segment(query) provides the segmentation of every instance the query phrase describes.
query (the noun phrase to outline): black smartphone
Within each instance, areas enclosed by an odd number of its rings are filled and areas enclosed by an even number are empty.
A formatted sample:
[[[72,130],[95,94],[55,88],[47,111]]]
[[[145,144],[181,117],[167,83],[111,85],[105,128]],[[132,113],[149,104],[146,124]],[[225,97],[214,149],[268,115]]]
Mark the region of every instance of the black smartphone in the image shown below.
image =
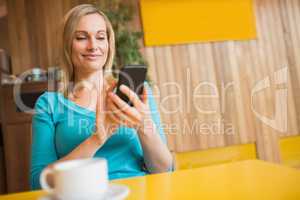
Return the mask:
[[[141,96],[143,92],[143,87],[147,72],[147,67],[143,65],[126,65],[119,71],[119,75],[116,93],[122,100],[126,102],[131,106],[133,106],[132,102],[129,99],[125,94],[120,91],[120,86],[123,84],[127,86],[132,90],[141,98]]]

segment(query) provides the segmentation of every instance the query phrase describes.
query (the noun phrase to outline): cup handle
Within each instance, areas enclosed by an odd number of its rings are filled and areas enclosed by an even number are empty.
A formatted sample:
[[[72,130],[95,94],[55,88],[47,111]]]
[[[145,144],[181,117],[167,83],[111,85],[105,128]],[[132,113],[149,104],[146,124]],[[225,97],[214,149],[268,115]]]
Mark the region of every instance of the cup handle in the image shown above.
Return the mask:
[[[45,190],[49,193],[53,193],[54,189],[54,188],[49,185],[47,181],[47,177],[49,174],[53,174],[53,170],[51,169],[47,168],[43,170],[40,176],[40,180],[41,188]]]

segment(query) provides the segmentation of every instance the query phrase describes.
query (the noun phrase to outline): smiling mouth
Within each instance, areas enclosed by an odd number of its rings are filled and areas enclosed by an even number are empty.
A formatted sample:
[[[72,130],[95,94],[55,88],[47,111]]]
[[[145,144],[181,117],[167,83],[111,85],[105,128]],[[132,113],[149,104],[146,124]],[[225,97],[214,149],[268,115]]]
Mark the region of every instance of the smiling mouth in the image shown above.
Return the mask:
[[[102,55],[83,55],[83,57],[90,60],[94,60],[100,57]]]

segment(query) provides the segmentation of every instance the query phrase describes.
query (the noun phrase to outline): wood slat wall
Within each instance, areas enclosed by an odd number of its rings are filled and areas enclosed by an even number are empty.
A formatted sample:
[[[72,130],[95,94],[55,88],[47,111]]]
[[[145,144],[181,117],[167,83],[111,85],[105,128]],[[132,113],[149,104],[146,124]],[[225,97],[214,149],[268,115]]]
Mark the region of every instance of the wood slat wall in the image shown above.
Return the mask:
[[[0,35],[0,49],[5,49],[3,50],[9,51],[9,43],[8,26],[8,21],[7,16],[2,16],[4,17],[0,17],[0,30],[1,28]]]
[[[295,135],[299,133],[298,126],[300,118],[300,100],[298,90],[300,86],[300,18],[300,0],[255,0],[255,7],[258,36],[257,40],[245,41],[231,41],[155,47],[147,47],[142,50],[150,64],[150,71],[154,84],[154,88],[167,135],[169,147],[175,151],[186,151],[246,143],[257,142],[258,154],[261,159],[277,162],[281,161],[278,146],[279,137]],[[37,65],[46,68],[57,64],[55,39],[58,23],[66,11],[77,4],[92,2],[87,0],[46,1],[30,0],[9,0],[8,5],[8,13],[10,45],[10,52],[13,58],[13,72],[17,74]],[[287,93],[287,104],[287,130],[282,132],[268,126],[257,117],[253,110],[257,111],[261,115],[273,119],[276,113],[280,122],[284,122],[285,114],[282,110],[276,110],[276,105],[279,101],[275,95],[279,92]],[[270,87],[256,94],[251,102],[251,92],[258,83],[268,77],[270,81]],[[285,73],[277,71],[285,68],[288,75],[286,84],[277,84],[276,74]],[[138,14],[132,27],[140,27],[140,22]],[[193,99],[193,92],[201,93],[201,98]],[[138,1],[134,0],[128,0],[128,2],[134,3],[138,9]],[[278,108],[284,108],[284,104]],[[210,95],[205,98],[205,94]]]
[[[11,45],[10,53],[12,57],[13,71],[14,74],[19,74],[31,68],[39,66],[45,69],[49,67],[58,65],[57,37],[59,29],[59,25],[64,15],[69,9],[78,4],[83,3],[82,1],[70,0],[64,1],[56,0],[50,1],[28,0],[11,0],[7,2],[8,10],[8,20],[9,28],[8,30],[10,38],[10,47]]]

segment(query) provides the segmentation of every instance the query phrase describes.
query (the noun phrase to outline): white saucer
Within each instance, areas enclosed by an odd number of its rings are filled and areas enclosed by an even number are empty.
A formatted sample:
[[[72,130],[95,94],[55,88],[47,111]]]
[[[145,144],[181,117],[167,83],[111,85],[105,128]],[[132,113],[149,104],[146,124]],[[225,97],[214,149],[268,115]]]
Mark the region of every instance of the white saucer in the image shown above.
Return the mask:
[[[99,200],[121,200],[125,199],[128,195],[130,191],[128,187],[123,185],[115,184],[109,184],[107,190],[103,196],[104,197],[99,198]],[[50,194],[43,196],[38,199],[39,200],[61,200],[54,195]]]

